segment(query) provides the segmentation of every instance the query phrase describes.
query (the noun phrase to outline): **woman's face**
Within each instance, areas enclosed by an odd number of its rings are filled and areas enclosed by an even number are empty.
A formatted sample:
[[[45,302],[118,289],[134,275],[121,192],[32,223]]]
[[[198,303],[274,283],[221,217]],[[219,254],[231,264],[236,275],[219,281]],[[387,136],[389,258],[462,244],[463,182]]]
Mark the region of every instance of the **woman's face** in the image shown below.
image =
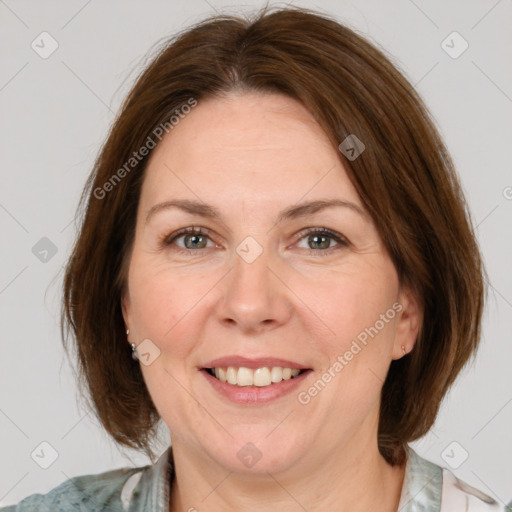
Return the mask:
[[[212,460],[233,472],[276,472],[302,464],[311,468],[334,455],[376,447],[380,392],[391,360],[412,349],[418,326],[415,303],[408,293],[400,289],[396,270],[344,169],[338,153],[308,111],[296,101],[285,96],[246,93],[201,101],[162,141],[152,154],[142,188],[123,310],[131,341],[139,345],[142,373],[157,410],[170,430],[173,445],[182,451]],[[177,233],[186,228],[201,228],[201,233]],[[210,374],[210,368],[217,368],[218,378]]]

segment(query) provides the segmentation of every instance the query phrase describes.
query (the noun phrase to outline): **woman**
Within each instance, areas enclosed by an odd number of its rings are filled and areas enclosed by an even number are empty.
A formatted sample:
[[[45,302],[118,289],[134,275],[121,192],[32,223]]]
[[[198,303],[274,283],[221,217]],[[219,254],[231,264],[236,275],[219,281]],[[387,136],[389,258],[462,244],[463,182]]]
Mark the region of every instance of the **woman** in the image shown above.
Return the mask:
[[[503,505],[456,479],[450,472],[420,457],[406,444],[424,435],[434,423],[442,398],[478,345],[483,304],[483,268],[464,200],[448,154],[418,94],[379,50],[337,22],[303,9],[265,10],[251,22],[233,17],[215,17],[189,29],[165,47],[141,75],[126,100],[95,165],[83,198],[86,203],[85,218],[65,275],[63,329],[71,329],[83,378],[102,424],[118,443],[152,454],[151,442],[160,418],[169,428],[172,444],[154,465],[74,478],[44,496],[32,495],[8,510],[119,510],[192,511],[199,510],[425,511],[505,510]]]

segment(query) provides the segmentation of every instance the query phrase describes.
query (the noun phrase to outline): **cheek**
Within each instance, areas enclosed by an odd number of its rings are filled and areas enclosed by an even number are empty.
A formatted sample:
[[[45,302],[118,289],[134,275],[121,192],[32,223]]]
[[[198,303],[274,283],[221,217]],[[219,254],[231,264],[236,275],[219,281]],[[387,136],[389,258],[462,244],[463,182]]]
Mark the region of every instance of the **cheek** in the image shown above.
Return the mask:
[[[345,267],[342,272],[331,272],[323,275],[319,272],[314,276],[309,275],[307,279],[298,280],[290,286],[301,300],[310,308],[310,330],[317,333],[316,341],[323,351],[330,359],[349,350],[353,340],[359,338],[364,341],[365,335],[369,339],[387,340],[393,337],[395,312],[393,306],[398,294],[398,280],[392,264],[384,259],[375,263],[358,266],[354,265]],[[385,323],[381,319],[381,315],[387,315]],[[379,333],[375,335],[375,327]]]
[[[397,298],[398,286],[393,269],[388,273],[385,266],[367,267],[365,272],[359,271],[345,275],[327,285],[318,286],[314,294],[315,300],[313,309],[329,328],[327,336],[316,336],[317,347],[323,352],[325,362],[318,373],[318,378],[327,383],[320,400],[335,416],[343,417],[350,410],[354,420],[354,429],[376,407],[390,362],[394,343],[396,324],[396,311],[393,307]]]
[[[207,283],[200,278],[180,275],[161,266],[140,263],[137,267],[135,262],[130,281],[130,294],[137,334],[140,340],[148,338],[155,343],[160,350],[159,357],[150,365],[140,367],[147,387],[159,414],[165,423],[172,426],[173,435],[186,436],[188,432],[183,427],[183,418],[202,420],[196,404],[182,388],[191,389],[189,368],[185,365],[196,346],[202,323],[197,316],[199,306],[198,301],[208,289]]]
[[[141,338],[149,338],[159,346],[164,347],[176,339],[183,340],[192,337],[190,331],[201,324],[192,321],[194,310],[198,305],[198,301],[205,293],[208,287],[206,281],[200,278],[180,275],[169,270],[146,264],[141,264],[133,270],[130,283],[130,298],[138,334]],[[177,354],[174,349],[180,350],[181,345],[177,344],[173,349],[173,353]]]

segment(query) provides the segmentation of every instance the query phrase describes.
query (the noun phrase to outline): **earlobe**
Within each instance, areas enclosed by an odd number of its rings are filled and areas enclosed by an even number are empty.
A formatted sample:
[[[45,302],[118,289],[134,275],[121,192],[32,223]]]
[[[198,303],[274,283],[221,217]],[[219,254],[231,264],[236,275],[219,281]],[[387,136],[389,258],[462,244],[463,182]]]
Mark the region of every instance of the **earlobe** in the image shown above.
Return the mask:
[[[413,349],[421,327],[423,313],[419,301],[413,292],[409,289],[400,291],[398,302],[401,304],[402,308],[397,318],[396,337],[393,352],[393,359],[399,359],[411,352]]]

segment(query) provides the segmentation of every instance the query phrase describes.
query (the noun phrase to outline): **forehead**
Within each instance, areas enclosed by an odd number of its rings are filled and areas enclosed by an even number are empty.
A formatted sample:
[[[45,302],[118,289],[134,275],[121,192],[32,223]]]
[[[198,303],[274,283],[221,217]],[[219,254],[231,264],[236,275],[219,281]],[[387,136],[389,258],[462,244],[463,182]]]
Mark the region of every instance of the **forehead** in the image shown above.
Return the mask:
[[[146,171],[141,201],[150,207],[152,203],[169,199],[169,196],[199,198],[212,203],[223,204],[237,200],[261,206],[267,203],[297,202],[305,195],[320,197],[342,197],[360,203],[341,162],[338,152],[309,111],[297,101],[284,95],[243,92],[222,97],[203,100],[168,133],[153,152]]]

